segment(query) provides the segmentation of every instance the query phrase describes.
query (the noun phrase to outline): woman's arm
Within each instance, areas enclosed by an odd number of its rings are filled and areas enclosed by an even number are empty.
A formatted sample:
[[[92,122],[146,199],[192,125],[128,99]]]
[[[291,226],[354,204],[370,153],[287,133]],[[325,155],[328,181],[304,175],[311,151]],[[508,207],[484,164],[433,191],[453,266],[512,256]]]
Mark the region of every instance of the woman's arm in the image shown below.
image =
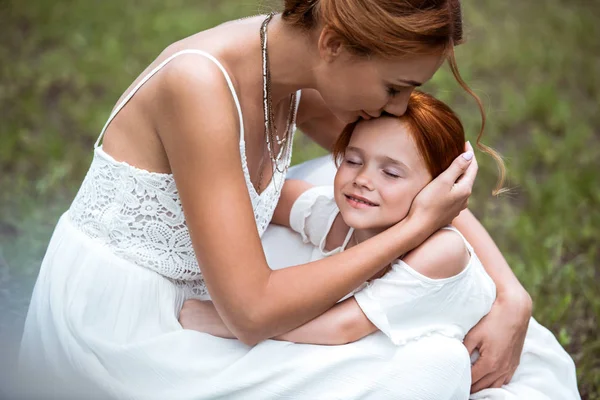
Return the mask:
[[[472,391],[475,392],[490,387],[499,387],[510,380],[519,364],[522,350],[532,310],[532,301],[529,295],[520,283],[492,239],[484,228],[469,210],[465,210],[455,219],[454,224],[470,242],[485,268],[496,284],[497,290],[497,298],[491,311],[483,320],[471,330],[465,339],[465,344],[471,354],[475,349],[479,349],[480,357],[472,368]]]
[[[330,345],[339,345],[354,342],[378,330],[376,326],[371,322],[354,297],[349,298],[338,303],[324,313],[301,326],[283,334],[277,336],[271,339],[307,344]],[[404,259],[413,269],[426,276],[433,279],[444,279],[460,273],[468,263],[470,257],[461,238],[457,234],[447,230],[443,230],[435,233],[416,249],[410,252]],[[218,315],[211,302],[192,300],[185,303],[180,315],[180,323],[186,329],[190,329],[225,338],[234,338],[233,334],[229,331]],[[398,298],[406,298],[405,287],[398,287]],[[388,298],[388,302],[393,300]]]
[[[477,162],[459,156],[448,170],[426,187],[413,203],[414,207],[407,219],[372,239],[333,257],[307,264],[274,271],[268,267],[257,230],[252,206],[243,173],[240,155],[238,113],[221,71],[209,61],[197,56],[185,55],[173,61],[160,72],[163,76],[156,102],[160,108],[157,123],[157,130],[166,152],[177,186],[193,245],[208,289],[217,311],[228,328],[243,342],[252,344],[294,329],[326,311],[337,301],[393,260],[399,254],[405,253],[419,244],[441,225],[449,222],[465,207],[477,170]],[[462,179],[453,185],[462,174]]]
[[[472,213],[467,209],[460,213],[460,215],[453,221],[453,225],[461,232],[473,247],[476,253],[484,265],[485,269],[495,282],[497,288],[498,298],[507,295],[518,296],[531,306],[531,299],[512,271],[502,254],[486,230]]]

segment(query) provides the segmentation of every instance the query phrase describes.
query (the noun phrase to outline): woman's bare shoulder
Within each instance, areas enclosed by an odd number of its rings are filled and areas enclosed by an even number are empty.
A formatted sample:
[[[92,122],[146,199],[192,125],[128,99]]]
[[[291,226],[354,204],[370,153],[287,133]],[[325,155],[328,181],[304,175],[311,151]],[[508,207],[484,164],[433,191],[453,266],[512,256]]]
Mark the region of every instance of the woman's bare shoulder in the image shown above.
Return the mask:
[[[209,118],[221,120],[225,124],[233,124],[239,126],[238,122],[239,118],[233,95],[223,72],[215,62],[199,52],[195,49],[174,50],[168,49],[159,58],[165,60],[172,56],[176,56],[163,67],[157,82],[154,100],[158,107],[156,117],[159,134],[170,129],[164,129],[180,122],[182,118],[188,121],[195,121],[200,124]],[[171,130],[171,133],[177,134],[178,130]]]

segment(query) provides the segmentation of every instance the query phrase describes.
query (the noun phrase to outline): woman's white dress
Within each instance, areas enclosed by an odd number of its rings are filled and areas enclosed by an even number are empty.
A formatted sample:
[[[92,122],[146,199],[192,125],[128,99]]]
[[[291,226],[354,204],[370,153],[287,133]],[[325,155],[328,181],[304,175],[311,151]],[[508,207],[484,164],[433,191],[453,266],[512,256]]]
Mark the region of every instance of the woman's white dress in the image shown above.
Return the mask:
[[[182,328],[178,321],[178,313],[184,300],[190,298],[210,299],[191,244],[173,175],[148,172],[114,160],[97,143],[90,169],[71,207],[60,219],[47,249],[33,293],[21,345],[20,366],[26,398],[57,399],[107,398],[140,399],[466,399],[470,383],[470,360],[465,348],[457,340],[436,334],[403,346],[394,345],[384,333],[377,333],[351,344],[340,346],[301,345],[269,339],[251,348],[236,340],[224,339]],[[280,176],[260,195],[252,188],[245,159],[244,132],[240,131],[240,154],[259,234],[265,232],[280,193]],[[271,258],[287,254],[287,266],[301,260],[308,250],[299,238],[272,233],[264,243]],[[220,67],[234,96],[242,128],[242,114],[234,88],[224,68],[210,55],[199,51],[187,50],[173,55],[142,80],[111,116],[108,123],[144,83],[174,57],[208,57]],[[574,371],[572,361],[551,346],[547,352],[551,374],[555,373],[558,361],[569,380]],[[563,388],[556,380],[544,382],[550,387]],[[576,398],[570,393],[557,399]]]
[[[178,314],[184,300],[190,298],[210,299],[191,242],[173,175],[145,171],[115,160],[99,146],[100,137],[95,147],[92,164],[72,205],[61,217],[52,236],[37,279],[26,321],[20,355],[20,369],[23,379],[24,398],[57,399],[107,398],[173,400],[182,399],[463,399],[467,397],[470,373],[469,356],[460,342],[444,337],[430,337],[408,346],[396,346],[382,333],[372,335],[358,342],[342,346],[301,345],[269,339],[251,348],[236,340],[218,338],[204,333],[183,329],[178,322]],[[240,154],[259,235],[264,234],[279,196],[282,176],[278,174],[260,196],[250,182],[245,156],[243,127],[240,134]],[[107,125],[144,83],[175,57],[208,57],[221,69],[234,97],[242,126],[242,116],[237,95],[225,69],[210,55],[200,51],[186,50],[167,59],[138,84],[111,115]]]

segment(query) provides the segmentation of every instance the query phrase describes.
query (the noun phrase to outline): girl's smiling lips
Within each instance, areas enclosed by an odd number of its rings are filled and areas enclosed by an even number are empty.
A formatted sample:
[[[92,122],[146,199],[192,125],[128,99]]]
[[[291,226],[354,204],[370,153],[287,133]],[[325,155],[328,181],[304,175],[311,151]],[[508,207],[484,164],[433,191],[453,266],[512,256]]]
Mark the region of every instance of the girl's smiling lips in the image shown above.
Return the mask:
[[[361,196],[356,195],[344,194],[348,203],[353,207],[356,208],[376,207],[380,206],[379,205]]]

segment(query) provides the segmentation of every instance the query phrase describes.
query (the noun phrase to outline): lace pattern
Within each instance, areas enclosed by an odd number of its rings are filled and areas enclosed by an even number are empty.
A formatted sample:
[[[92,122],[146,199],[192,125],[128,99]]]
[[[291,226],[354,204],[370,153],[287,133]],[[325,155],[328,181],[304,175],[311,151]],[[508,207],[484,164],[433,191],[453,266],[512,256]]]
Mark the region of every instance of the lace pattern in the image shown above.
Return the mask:
[[[117,255],[140,266],[150,269],[174,281],[188,281],[180,283],[196,295],[203,295],[207,293],[190,237],[174,178],[171,174],[149,172],[115,160],[98,147],[95,151],[91,166],[69,210],[70,218],[77,227]],[[265,191],[259,195],[255,190],[250,180],[246,161],[244,141],[240,141],[240,147],[245,178],[254,211],[258,233],[262,236],[272,217],[285,177],[277,173]],[[289,165],[289,157],[285,162]]]
[[[261,237],[273,215],[291,158],[290,154],[277,166],[282,173],[276,172],[267,188],[259,195],[252,184],[247,165],[244,136],[244,124],[239,100],[232,82],[226,70],[218,60],[206,52],[195,49],[185,49],[166,58],[140,81],[110,115],[96,142],[92,164],[69,211],[72,222],[87,235],[109,249],[117,255],[138,265],[153,270],[175,282],[179,281],[182,290],[198,295],[208,294],[192,245],[173,175],[146,171],[116,160],[102,150],[100,143],[107,128],[113,119],[135,94],[140,87],[169,62],[182,54],[195,54],[210,59],[222,72],[235,102],[240,122],[240,151],[245,179],[253,208],[258,232]],[[297,91],[293,122],[297,113],[301,92]],[[290,127],[292,135],[296,127],[294,122]]]

